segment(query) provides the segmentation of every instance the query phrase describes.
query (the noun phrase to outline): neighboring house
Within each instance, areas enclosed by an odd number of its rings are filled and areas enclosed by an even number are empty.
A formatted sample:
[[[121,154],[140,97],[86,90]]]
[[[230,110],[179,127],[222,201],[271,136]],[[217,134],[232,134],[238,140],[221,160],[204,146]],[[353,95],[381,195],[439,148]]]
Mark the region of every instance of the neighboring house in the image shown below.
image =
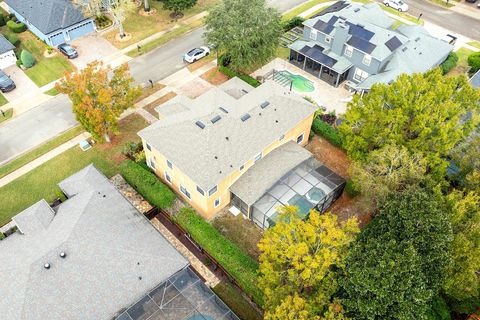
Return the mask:
[[[95,31],[95,21],[91,18],[86,18],[84,14],[80,8],[75,6],[68,0],[44,0],[40,1],[24,0],[4,0],[10,9],[9,11],[15,15],[19,21],[25,23],[28,28],[43,41],[51,46],[56,46],[62,43],[68,42]]]
[[[255,89],[238,78],[233,78],[220,86],[213,88],[194,100],[184,96],[178,96],[157,108],[161,119],[138,133],[143,141],[148,165],[192,206],[206,218],[210,218],[229,204],[234,204],[230,209],[235,215],[241,212],[262,227],[268,227],[273,220],[279,205],[290,204],[299,206],[302,214],[316,206],[323,211],[324,204],[339,196],[343,188],[343,179],[335,175],[334,183],[327,186],[319,181],[334,175],[330,170],[325,170],[303,146],[308,142],[312,121],[317,108],[304,99],[272,81],[268,81]],[[267,193],[283,177],[293,171],[301,170],[301,176],[292,175],[287,185],[280,186],[285,193],[275,193],[276,198],[255,211],[259,202],[265,202]],[[311,178],[309,183],[303,179],[305,175]],[[314,171],[322,167],[321,172]]]
[[[3,69],[16,64],[16,60],[17,60],[16,56],[14,52],[15,46],[8,41],[3,35],[0,35],[0,69]]]
[[[0,283],[2,319],[70,319],[119,319],[123,320],[140,319],[186,319],[195,314],[203,314],[208,319],[223,319],[222,315],[232,315],[230,319],[238,319],[215,296],[192,271],[187,260],[152,226],[148,219],[137,211],[94,166],[90,165],[61,182],[59,186],[68,199],[52,209],[43,199],[17,215],[12,219],[18,228],[17,232],[0,241],[0,255],[2,275]]]
[[[479,70],[470,78],[470,82],[473,88],[479,88],[480,90],[480,70]]]
[[[305,21],[303,38],[289,45],[290,51],[289,61],[294,64],[320,78],[333,86],[337,86],[345,80],[350,81],[346,84],[356,91],[368,91],[374,83],[390,83],[403,73],[409,74],[427,71],[441,64],[452,50],[453,46],[430,35],[422,26],[414,25],[401,25],[395,29],[396,20],[388,17],[377,3],[362,4],[345,2],[340,6],[336,6],[337,11],[328,9],[319,15]]]

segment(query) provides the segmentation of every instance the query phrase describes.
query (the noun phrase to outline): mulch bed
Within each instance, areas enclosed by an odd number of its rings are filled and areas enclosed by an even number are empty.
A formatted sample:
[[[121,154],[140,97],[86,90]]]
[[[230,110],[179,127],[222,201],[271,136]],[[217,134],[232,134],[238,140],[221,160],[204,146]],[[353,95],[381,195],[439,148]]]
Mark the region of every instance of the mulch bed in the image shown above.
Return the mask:
[[[203,74],[202,73],[201,78],[214,85],[219,85],[229,80],[229,78],[218,70],[216,66]]]
[[[344,178],[348,180],[349,176],[348,169],[351,163],[344,151],[336,147],[331,144],[326,140],[319,136],[315,135],[310,141],[306,147],[315,157],[319,161]]]

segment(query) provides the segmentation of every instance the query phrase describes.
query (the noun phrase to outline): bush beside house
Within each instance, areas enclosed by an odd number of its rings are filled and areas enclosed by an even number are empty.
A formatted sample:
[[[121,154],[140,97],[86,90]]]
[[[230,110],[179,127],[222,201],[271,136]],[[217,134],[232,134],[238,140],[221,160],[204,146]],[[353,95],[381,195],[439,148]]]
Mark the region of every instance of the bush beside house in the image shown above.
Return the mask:
[[[20,57],[21,63],[25,68],[31,68],[35,64],[35,60],[33,56],[30,52],[26,50],[22,50]]]
[[[336,146],[341,148],[342,147],[342,143],[341,138],[337,130],[328,124],[317,117],[313,121],[312,125],[312,129],[316,134],[321,136],[323,137],[332,144]]]
[[[443,75],[447,74],[450,71],[454,68],[455,68],[457,64],[459,59],[458,56],[455,52],[450,52],[450,53],[447,58],[440,66]]]
[[[176,197],[172,191],[157,178],[157,176],[140,165],[130,160],[125,160],[120,167],[120,172],[124,179],[148,201],[153,205],[161,209],[167,208],[171,206]]]
[[[5,26],[6,24],[5,16],[2,14],[0,14],[0,27]]]
[[[471,69],[470,72],[473,73],[478,72],[476,71],[480,70],[480,52],[475,52],[470,55],[469,56],[467,62]]]
[[[223,55],[219,57],[218,58],[218,70],[225,75],[230,78],[237,77],[241,79],[250,85],[254,87],[258,87],[261,83],[259,81],[246,74],[240,73],[233,70],[228,67],[229,63],[229,58],[224,55]]]
[[[20,22],[21,23],[18,23],[12,20],[11,20],[6,23],[8,28],[12,31],[16,33],[21,33],[25,31],[26,31],[27,28],[25,24]]]
[[[296,16],[282,23],[283,30],[286,32],[298,26],[302,26],[302,25],[305,20],[305,19],[299,16]]]
[[[13,34],[8,34],[6,37],[7,39],[12,45],[17,46],[20,44],[20,40],[18,36],[12,33]]]

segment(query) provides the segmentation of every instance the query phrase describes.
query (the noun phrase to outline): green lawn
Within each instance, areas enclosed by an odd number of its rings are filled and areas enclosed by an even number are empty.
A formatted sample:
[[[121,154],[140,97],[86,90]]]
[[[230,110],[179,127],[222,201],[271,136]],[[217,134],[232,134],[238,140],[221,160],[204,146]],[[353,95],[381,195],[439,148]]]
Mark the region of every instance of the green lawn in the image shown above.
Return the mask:
[[[470,41],[472,42],[468,42],[467,44],[476,48],[480,49],[480,42],[476,41]]]
[[[213,290],[228,307],[241,319],[246,320],[258,320],[262,319],[258,313],[245,299],[238,290],[233,285],[226,281],[223,281],[213,288]]]
[[[54,86],[53,88],[46,91],[43,93],[51,96],[55,96],[59,94],[59,92]]]
[[[4,95],[0,93],[0,106],[4,105],[8,103],[8,101],[4,96]]]
[[[470,68],[467,61],[469,55],[475,52],[471,50],[463,47],[454,52],[457,54],[457,55],[459,59],[458,60],[457,66],[450,71],[447,75],[450,76],[457,76],[463,73],[465,76]]]
[[[43,198],[49,201],[54,200],[57,196],[59,190],[57,184],[64,179],[91,163],[93,163],[105,174],[109,177],[117,173],[121,162],[125,159],[121,152],[125,144],[129,141],[140,141],[136,133],[148,125],[139,115],[133,114],[122,120],[120,124],[120,135],[112,138],[112,144],[97,145],[85,152],[76,146],[61,154],[35,169],[1,188],[0,189],[0,226],[10,221],[11,217]]]
[[[289,20],[294,17],[299,15],[305,11],[321,3],[327,2],[330,0],[311,0],[283,14],[282,20],[285,21]]]
[[[14,109],[10,108],[4,111],[4,115],[1,114],[3,113],[0,113],[0,123],[1,123],[9,119],[13,116],[13,110]]]
[[[82,133],[84,130],[82,127],[78,126],[59,135],[51,140],[44,143],[31,151],[20,156],[5,164],[0,167],[0,178],[1,178],[23,166],[55,148]]]

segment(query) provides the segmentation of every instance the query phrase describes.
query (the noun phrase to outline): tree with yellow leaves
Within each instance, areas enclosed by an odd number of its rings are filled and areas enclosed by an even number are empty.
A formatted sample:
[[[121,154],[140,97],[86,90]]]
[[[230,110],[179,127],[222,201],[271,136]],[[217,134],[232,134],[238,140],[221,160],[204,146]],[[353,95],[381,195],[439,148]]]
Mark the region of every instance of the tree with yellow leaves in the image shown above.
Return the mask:
[[[89,64],[86,68],[78,72],[66,74],[65,78],[56,84],[56,89],[60,92],[68,95],[73,105],[73,111],[81,125],[90,133],[97,142],[110,142],[110,133],[118,134],[118,120],[123,111],[133,106],[134,102],[141,94],[141,87],[133,85],[135,80],[130,76],[128,64],[124,64],[112,71],[109,66],[105,66],[100,62],[94,62]]]
[[[266,319],[325,319],[328,313],[338,311],[338,316],[332,315],[328,319],[341,319],[342,307],[338,302],[333,303],[334,297],[338,290],[337,277],[338,271],[344,268],[344,259],[349,245],[359,231],[356,219],[352,218],[342,224],[338,222],[337,217],[331,213],[321,214],[313,209],[306,220],[300,218],[297,207],[287,206],[280,209],[280,214],[275,226],[267,230],[259,245],[261,251],[259,272],[260,270],[259,286],[264,292]]]

